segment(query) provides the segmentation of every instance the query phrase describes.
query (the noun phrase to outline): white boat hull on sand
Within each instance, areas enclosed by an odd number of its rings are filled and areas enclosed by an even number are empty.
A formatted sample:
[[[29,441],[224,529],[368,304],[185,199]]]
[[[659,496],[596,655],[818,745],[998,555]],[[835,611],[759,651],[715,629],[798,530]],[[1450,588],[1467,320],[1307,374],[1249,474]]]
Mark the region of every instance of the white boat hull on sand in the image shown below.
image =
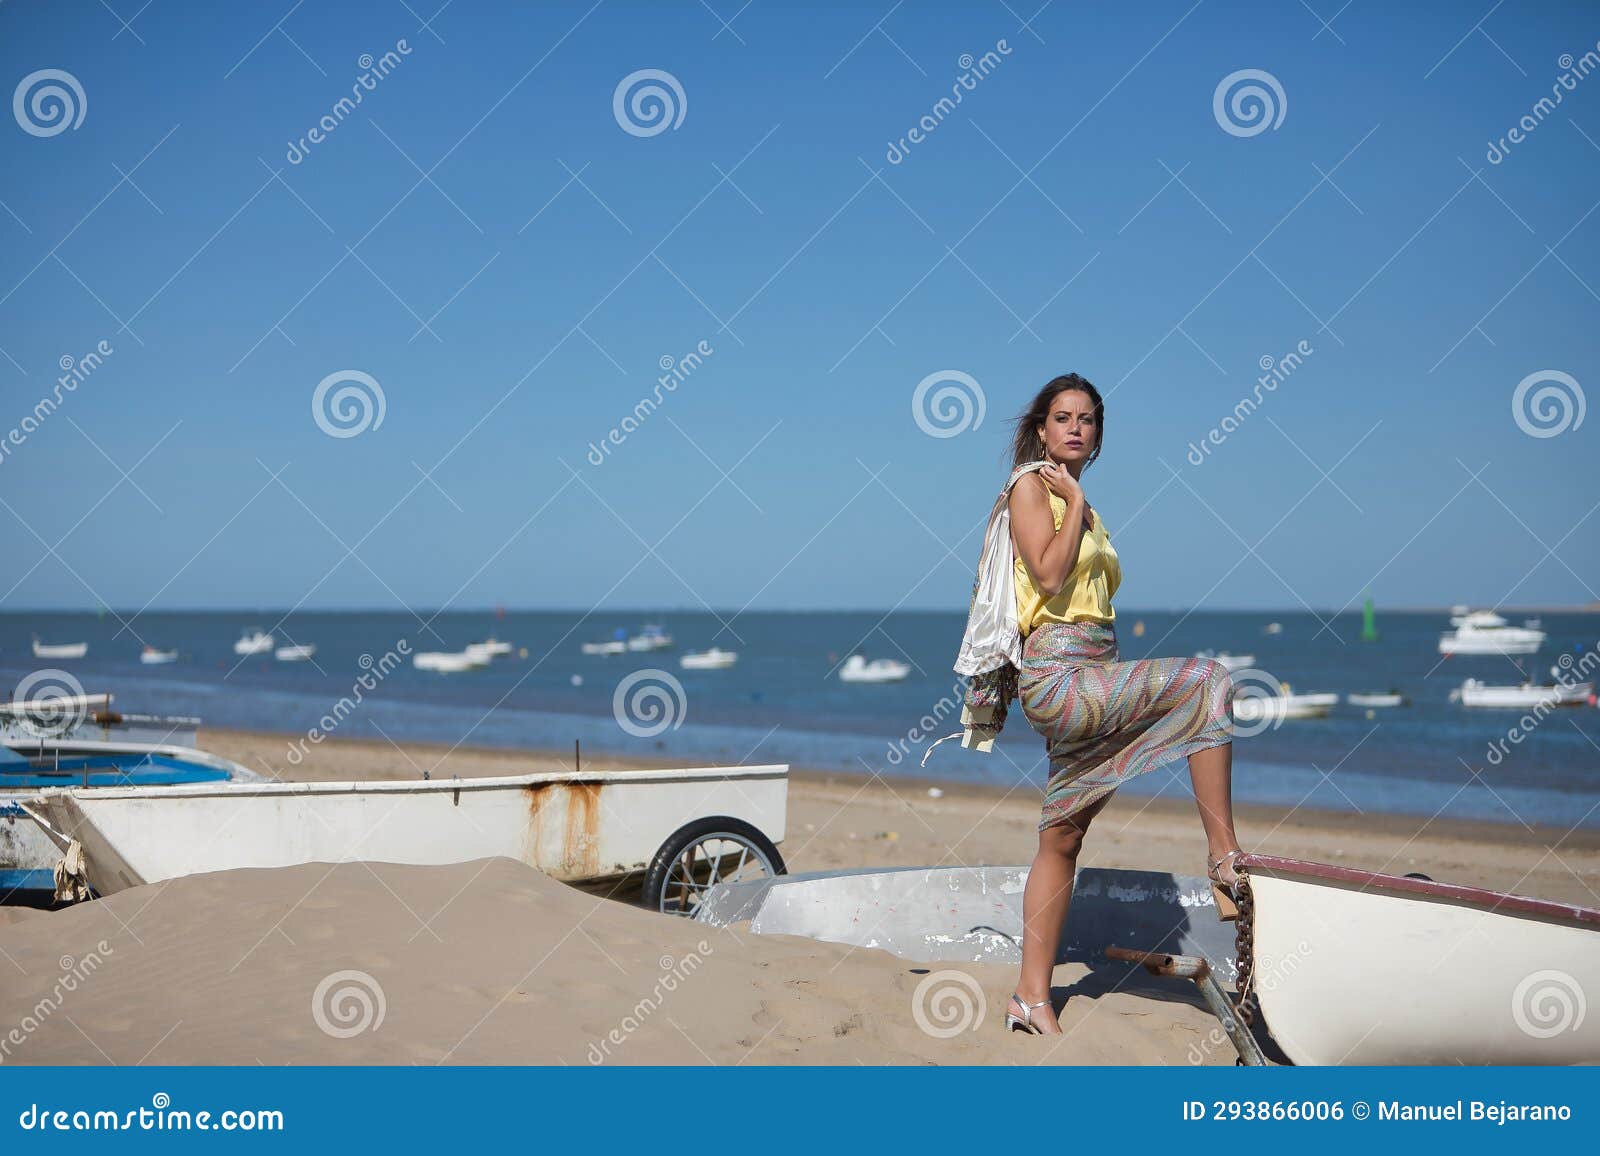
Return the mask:
[[[505,855],[567,881],[608,879],[644,870],[668,838],[689,822],[712,816],[743,820],[778,844],[785,835],[787,765],[539,774],[458,780],[232,784],[167,787],[46,790],[29,809],[62,839],[82,845],[88,878],[101,895],[195,873],[325,862],[366,861],[440,865]]]
[[[1300,1065],[1561,1065],[1600,1062],[1600,1016],[1584,1013],[1585,994],[1600,992],[1600,911],[1478,889],[1267,856],[1246,855],[1235,863],[1247,872],[1254,913],[1248,942],[1253,955],[1255,992],[1266,1026],[1287,1055]]]

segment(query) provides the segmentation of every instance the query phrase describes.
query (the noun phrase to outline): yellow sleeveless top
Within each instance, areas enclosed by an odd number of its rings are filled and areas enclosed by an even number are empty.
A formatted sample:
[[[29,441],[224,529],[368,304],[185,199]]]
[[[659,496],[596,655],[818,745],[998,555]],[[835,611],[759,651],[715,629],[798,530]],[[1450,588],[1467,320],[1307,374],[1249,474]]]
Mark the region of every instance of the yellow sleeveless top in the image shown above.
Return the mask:
[[[1075,566],[1060,592],[1048,598],[1035,586],[1021,553],[1016,553],[1013,576],[1017,607],[1019,632],[1025,637],[1040,623],[1090,621],[1110,624],[1116,619],[1110,600],[1120,585],[1121,574],[1118,556],[1096,509],[1091,531],[1082,537]],[[1048,493],[1055,527],[1059,531],[1068,508],[1065,500],[1052,491]]]

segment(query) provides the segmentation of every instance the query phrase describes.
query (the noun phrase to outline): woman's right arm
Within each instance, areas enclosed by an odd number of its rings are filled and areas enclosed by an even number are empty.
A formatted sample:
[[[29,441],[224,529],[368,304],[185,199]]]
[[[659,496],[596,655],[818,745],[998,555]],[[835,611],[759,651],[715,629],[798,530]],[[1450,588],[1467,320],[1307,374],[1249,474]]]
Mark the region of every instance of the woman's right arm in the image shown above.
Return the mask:
[[[1080,488],[1064,498],[1068,507],[1059,533],[1055,528],[1045,480],[1036,473],[1018,480],[1008,500],[1012,529],[1018,550],[1037,588],[1049,598],[1060,592],[1076,564],[1083,531],[1084,498]]]

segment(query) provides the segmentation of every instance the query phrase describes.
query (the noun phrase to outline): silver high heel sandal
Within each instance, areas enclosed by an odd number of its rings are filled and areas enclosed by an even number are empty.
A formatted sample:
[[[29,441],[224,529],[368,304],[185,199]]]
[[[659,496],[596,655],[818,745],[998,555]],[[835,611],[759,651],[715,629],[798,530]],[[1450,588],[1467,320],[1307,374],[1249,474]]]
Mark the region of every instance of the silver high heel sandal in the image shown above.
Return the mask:
[[[1236,848],[1213,860],[1208,855],[1207,866],[1207,876],[1211,882],[1213,895],[1219,919],[1223,921],[1235,921],[1238,916],[1236,888],[1222,880],[1220,872],[1222,867],[1236,857],[1244,853],[1241,849]]]
[[[1008,1032],[1019,1029],[1031,1034],[1043,1034],[1040,1028],[1032,1023],[1031,1016],[1033,1010],[1050,1004],[1050,999],[1031,1004],[1022,1000],[1018,994],[1013,993],[1011,1001],[1022,1008],[1024,1013],[1020,1018],[1008,1011],[1006,1018],[1006,1027]]]

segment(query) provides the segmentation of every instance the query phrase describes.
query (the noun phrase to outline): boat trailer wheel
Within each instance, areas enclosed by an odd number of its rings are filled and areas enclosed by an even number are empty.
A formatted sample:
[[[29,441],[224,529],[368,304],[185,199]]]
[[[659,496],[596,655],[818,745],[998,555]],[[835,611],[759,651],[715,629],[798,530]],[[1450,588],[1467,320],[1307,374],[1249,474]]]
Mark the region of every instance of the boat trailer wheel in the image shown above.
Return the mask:
[[[716,884],[749,882],[786,873],[786,867],[775,845],[752,824],[729,817],[711,817],[692,822],[675,831],[661,846],[647,871],[642,900],[651,910],[692,917],[698,910],[707,891]]]

